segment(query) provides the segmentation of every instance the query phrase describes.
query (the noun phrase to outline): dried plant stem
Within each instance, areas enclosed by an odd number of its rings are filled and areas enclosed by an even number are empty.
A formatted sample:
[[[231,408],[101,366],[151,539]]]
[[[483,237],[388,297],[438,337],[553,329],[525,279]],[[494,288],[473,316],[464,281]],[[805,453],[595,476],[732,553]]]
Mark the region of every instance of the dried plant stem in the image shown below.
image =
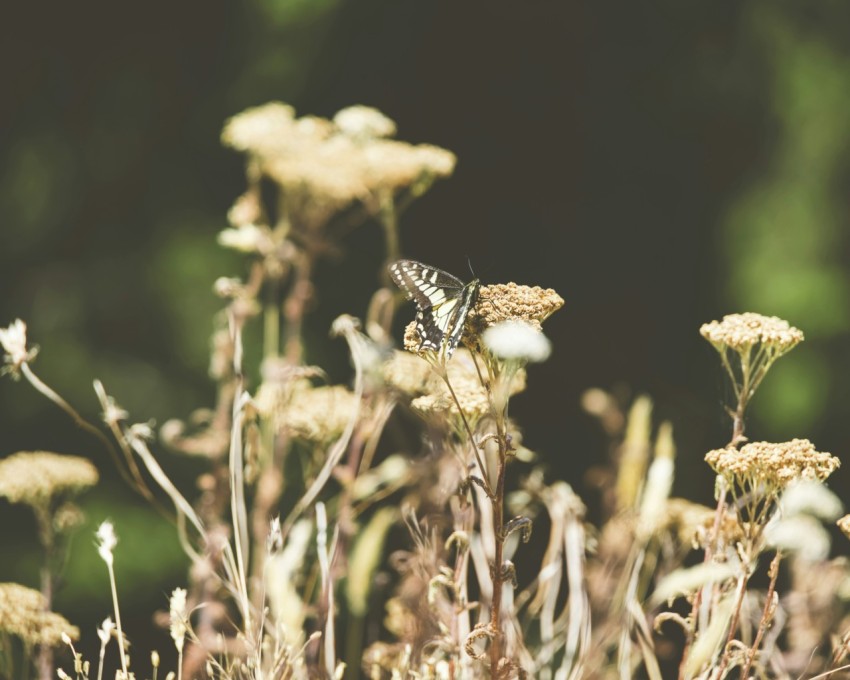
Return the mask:
[[[498,461],[495,489],[490,483],[487,472],[482,460],[471,428],[449,379],[445,367],[441,366],[438,372],[447,386],[460,414],[471,443],[482,477],[485,492],[491,505],[494,539],[494,550],[493,563],[490,570],[493,587],[491,598],[490,617],[491,641],[490,648],[491,676],[496,679],[503,651],[503,634],[501,628],[502,591],[505,580],[502,568],[504,557],[504,493],[507,457],[506,407],[496,415],[498,454]]]
[[[732,435],[728,446],[735,446],[740,442],[745,440],[744,432],[745,426],[744,416],[748,400],[754,389],[749,383],[749,373],[745,370],[741,385],[739,386],[725,353],[721,353],[722,362],[731,380],[738,401],[735,410],[728,409],[733,424]],[[711,561],[717,548],[720,529],[726,511],[728,490],[724,478],[719,478],[717,493],[718,497],[711,534],[705,552],[704,563]],[[707,586],[695,594],[690,616],[691,626],[685,643],[679,675],[679,679],[683,677],[685,661],[687,660],[690,646],[694,639],[697,626],[697,617],[702,599],[705,595],[705,590],[712,586]],[[740,609],[738,605],[736,612]]]
[[[773,597],[775,590],[781,559],[781,553],[777,552],[772,561],[769,570],[770,581],[766,596],[765,604],[756,637],[753,643],[744,666],[741,676],[743,678],[747,678],[751,667],[757,653],[765,632],[770,622],[773,603]]]
[[[117,594],[117,589],[113,565],[110,559],[107,564],[113,602],[113,606],[115,617],[116,629],[122,669],[124,676],[127,677],[128,669],[125,649],[125,645]]]
[[[335,658],[335,647],[334,624],[335,617],[334,586],[331,574],[330,554],[334,549],[328,547],[328,531],[327,516],[324,503],[318,502],[316,506],[317,539],[318,557],[321,571],[322,597],[325,606],[324,637],[324,654],[325,670],[328,678],[333,678],[336,665]]]
[[[283,313],[285,322],[284,331],[284,356],[288,364],[294,366],[301,363],[303,355],[302,325],[307,304],[312,297],[312,287],[311,278],[315,256],[309,251],[303,251],[293,264],[294,277],[288,294],[283,306]]]
[[[462,407],[452,386],[444,367],[439,373],[447,386],[456,405],[467,433],[481,474],[481,478],[488,496],[492,500],[494,494],[488,478],[487,470],[480,456],[478,445],[475,440],[474,435]]]
[[[495,491],[491,500],[495,546],[492,574],[493,587],[491,607],[491,620],[490,625],[493,635],[490,648],[491,676],[496,679],[500,661],[502,657],[503,635],[501,628],[501,609],[504,578],[502,571],[504,548],[504,510],[503,506],[506,464],[504,441],[500,436],[499,441],[499,461]]]
[[[53,527],[52,512],[45,506],[35,507],[35,513],[39,530],[39,536],[44,552],[44,563],[40,570],[41,593],[43,597],[45,611],[52,611],[53,595],[56,578],[53,568],[56,555],[55,533]],[[54,674],[53,665],[53,648],[49,645],[41,645],[39,650],[38,663],[39,674],[42,680],[51,680]]]
[[[491,625],[493,636],[490,650],[491,674],[494,678],[498,675],[499,664],[503,655],[503,638],[501,612],[503,589],[506,578],[503,570],[505,533],[504,520],[504,501],[508,446],[507,423],[507,399],[505,399],[504,407],[497,412],[495,420],[496,424],[498,449],[498,467],[495,492],[491,498],[493,528],[495,543],[493,571],[493,589],[491,607]]]
[[[399,258],[400,252],[398,229],[398,215],[392,191],[384,191],[379,198],[380,206],[378,217],[384,231],[386,254],[386,265],[382,268],[385,279],[384,283],[388,284],[391,282],[389,277],[388,266]]]
[[[730,659],[730,643],[734,640],[742,606],[746,592],[747,585],[749,578],[747,574],[743,572],[738,580],[736,598],[732,612],[732,617],[729,626],[729,630],[719,665],[712,675],[713,679],[720,680],[724,675]]]
[[[159,509],[161,507],[145,483],[137,466],[132,456],[125,456],[126,467],[122,462],[115,447],[102,431],[87,421],[64,399],[35,375],[28,363],[24,362],[20,365],[21,371],[31,386],[69,415],[76,425],[90,434],[100,441],[109,454],[123,478],[130,486],[135,488],[145,499]],[[128,477],[128,469],[133,478]]]

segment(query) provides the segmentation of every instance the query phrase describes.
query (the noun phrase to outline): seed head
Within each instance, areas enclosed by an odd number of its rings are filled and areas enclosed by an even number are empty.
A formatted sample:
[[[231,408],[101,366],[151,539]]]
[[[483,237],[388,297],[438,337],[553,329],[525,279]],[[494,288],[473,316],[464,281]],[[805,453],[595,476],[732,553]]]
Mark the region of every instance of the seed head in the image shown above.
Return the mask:
[[[343,108],[333,117],[333,122],[342,133],[356,139],[366,140],[376,138],[389,138],[394,136],[396,132],[396,123],[375,108],[359,105]]]
[[[729,348],[737,352],[746,351],[759,343],[782,354],[788,351],[804,340],[803,332],[792,326],[786,321],[776,317],[769,317],[750,312],[746,313],[726,315],[721,322],[715,321],[701,325],[700,334],[721,352],[723,348]]]
[[[20,377],[20,371],[23,364],[33,360],[37,354],[39,348],[27,349],[26,324],[18,318],[6,328],[0,330],[0,343],[5,353],[3,357],[4,366],[0,370],[0,376],[8,372],[16,379]]]
[[[788,442],[777,443],[761,442],[754,442],[744,445],[740,450],[733,447],[713,450],[706,455],[705,460],[716,472],[741,486],[756,488],[762,484],[778,489],[783,489],[791,483],[800,480],[813,480],[824,481],[840,464],[840,460],[828,453],[818,452],[808,439],[795,439]]]
[[[180,588],[175,588],[170,597],[169,604],[170,634],[174,642],[178,652],[182,651],[183,646],[187,629],[188,617],[186,609],[187,590]]]
[[[460,350],[454,354],[454,360],[446,365],[448,378],[464,413],[472,422],[491,413],[490,395],[482,384],[476,365],[475,355],[467,350]],[[411,402],[411,407],[425,417],[443,416],[444,415],[459,416],[458,407],[444,381],[433,371],[428,380],[426,391]],[[526,374],[522,368],[513,375],[508,391],[512,395],[524,390]]]
[[[261,414],[271,418],[276,428],[284,428],[294,436],[304,440],[319,443],[325,443],[335,440],[344,430],[357,406],[357,401],[354,393],[344,386],[324,386],[314,387],[307,379],[293,381],[289,383],[268,381],[262,385],[255,400],[258,409]]]
[[[113,550],[117,544],[117,538],[115,534],[113,524],[109,521],[104,521],[99,527],[96,533],[98,553],[105,562],[110,566],[113,562]]]
[[[401,392],[411,396],[416,396],[426,393],[432,374],[430,365],[421,358],[408,352],[394,351],[390,358],[384,362],[382,369],[383,378],[388,385]]]
[[[355,201],[361,202],[371,211],[379,211],[383,204],[374,197],[387,196],[406,188],[416,195],[427,189],[434,180],[452,174],[456,160],[451,152],[428,145],[413,145],[387,138],[395,133],[395,123],[376,110],[361,106],[342,109],[332,121],[310,116],[296,118],[292,107],[279,103],[271,103],[239,113],[227,122],[222,135],[225,144],[250,155],[255,168],[291,195],[304,199],[300,217],[306,224],[322,224],[337,210]]]
[[[45,610],[45,600],[41,593],[16,583],[0,583],[0,632],[12,635],[19,638],[27,645],[41,645],[56,646],[60,644],[64,635],[73,640],[79,639],[79,629],[71,624],[61,615]]]
[[[544,289],[538,286],[531,287],[510,282],[506,284],[496,284],[481,287],[477,303],[467,319],[467,325],[479,334],[486,328],[504,321],[523,321],[538,329],[549,316],[563,306],[564,299],[552,289]]]
[[[24,503],[32,507],[47,508],[53,499],[75,495],[95,485],[99,478],[98,471],[90,461],[81,457],[41,451],[18,452],[0,461],[0,496],[7,498],[11,503]]]

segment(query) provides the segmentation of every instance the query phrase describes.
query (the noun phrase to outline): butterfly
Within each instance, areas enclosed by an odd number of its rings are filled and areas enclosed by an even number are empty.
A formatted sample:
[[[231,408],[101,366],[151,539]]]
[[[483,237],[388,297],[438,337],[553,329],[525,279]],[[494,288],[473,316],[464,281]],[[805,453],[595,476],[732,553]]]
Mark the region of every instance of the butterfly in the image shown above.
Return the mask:
[[[434,351],[447,360],[451,357],[463,334],[466,317],[476,302],[481,282],[477,279],[466,284],[452,275],[437,268],[411,260],[399,260],[389,266],[390,276],[407,297],[415,302],[417,309],[415,320],[420,342],[419,350]]]

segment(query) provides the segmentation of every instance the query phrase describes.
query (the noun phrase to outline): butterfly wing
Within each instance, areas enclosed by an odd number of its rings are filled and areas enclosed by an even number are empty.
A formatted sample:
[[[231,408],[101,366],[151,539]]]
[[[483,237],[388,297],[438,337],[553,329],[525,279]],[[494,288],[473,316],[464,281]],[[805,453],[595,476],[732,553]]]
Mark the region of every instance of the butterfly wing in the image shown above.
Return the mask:
[[[389,271],[394,281],[417,306],[416,326],[420,341],[420,350],[431,350],[444,353],[446,358],[450,358],[462,335],[466,317],[476,300],[479,287],[477,280],[467,285],[447,272],[412,260],[401,260],[390,266]]]
[[[464,287],[464,283],[447,272],[412,260],[400,260],[389,266],[389,271],[393,280],[405,293],[408,298],[414,301],[419,310],[426,310],[440,305],[459,297]]]

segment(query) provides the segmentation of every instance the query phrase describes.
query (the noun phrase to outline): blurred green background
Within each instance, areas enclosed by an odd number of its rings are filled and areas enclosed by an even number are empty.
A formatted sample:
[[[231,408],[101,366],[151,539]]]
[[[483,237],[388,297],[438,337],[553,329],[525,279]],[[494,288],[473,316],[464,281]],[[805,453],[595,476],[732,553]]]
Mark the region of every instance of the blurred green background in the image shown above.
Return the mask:
[[[805,331],[808,340],[775,367],[755,401],[748,435],[762,440],[806,437],[842,458],[849,449],[847,421],[850,312],[850,4],[722,0],[576,3],[554,0],[463,2],[444,0],[273,0],[122,3],[88,0],[79,3],[21,4],[6,9],[0,42],[0,326],[20,316],[42,350],[35,365],[38,374],[92,419],[99,413],[90,382],[98,376],[136,421],[182,417],[215,398],[206,373],[215,277],[244,273],[244,261],[214,243],[231,203],[244,187],[242,160],[218,144],[223,120],[247,107],[277,99],[293,104],[299,113],[329,116],[351,103],[373,105],[398,122],[400,139],[446,146],[460,157],[455,175],[418,202],[402,217],[404,253],[467,277],[467,256],[485,282],[513,281],[556,288],[567,303],[546,325],[556,350],[548,365],[530,369],[530,390],[515,400],[514,414],[525,428],[525,441],[560,476],[582,489],[583,473],[605,456],[605,440],[579,406],[580,393],[593,385],[653,395],[658,416],[672,419],[679,445],[677,494],[708,502],[713,486],[703,453],[728,441],[729,426],[720,408],[725,393],[714,352],[697,332],[701,323],[738,310],[780,315]],[[152,606],[167,607],[167,592],[184,583],[186,565],[172,529],[123,485],[96,444],[28,386],[0,379],[0,456],[27,448],[91,455],[105,480],[85,501],[90,523],[79,535],[56,607],[83,627],[87,657],[93,658],[94,625],[109,613],[107,574],[92,545],[92,527],[111,516],[119,536],[146,538],[121,541],[115,558],[128,631],[143,657],[153,645],[166,657],[169,641],[151,623]],[[347,237],[343,257],[322,263],[317,275],[319,297],[309,321],[311,357],[340,381],[348,377],[343,343],[326,338],[330,321],[344,311],[361,317],[379,277],[381,230],[369,223]],[[1,578],[37,586],[37,542],[28,512],[3,504]],[[163,453],[163,465],[185,486],[195,479],[200,463]],[[848,498],[848,473],[836,473],[832,486]]]

